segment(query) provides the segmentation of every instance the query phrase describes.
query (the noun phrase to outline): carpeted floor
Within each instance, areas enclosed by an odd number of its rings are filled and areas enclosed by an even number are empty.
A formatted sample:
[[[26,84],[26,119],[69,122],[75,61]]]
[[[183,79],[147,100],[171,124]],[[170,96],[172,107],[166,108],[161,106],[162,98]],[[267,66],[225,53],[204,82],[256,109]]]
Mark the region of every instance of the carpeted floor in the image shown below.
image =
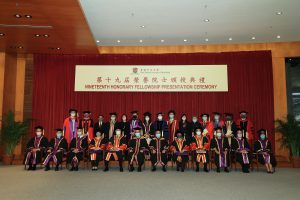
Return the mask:
[[[0,166],[0,200],[12,200],[16,199],[21,200],[77,200],[81,199],[88,200],[92,199],[119,200],[125,199],[138,200],[158,200],[162,199],[183,200],[203,199],[207,200],[212,199],[218,199],[227,200],[231,199],[244,200],[276,199],[295,200],[300,199],[300,169],[277,169],[276,173],[272,175],[266,173],[262,170],[248,174],[233,171],[228,174],[223,173],[217,174],[214,170],[209,173],[196,173],[192,170],[188,170],[183,173],[170,168],[166,174],[159,170],[156,172],[151,172],[149,168],[140,173],[136,172],[129,173],[126,169],[122,174],[116,167],[105,173],[102,171],[92,171],[83,169],[77,172],[70,172],[66,170],[57,172],[53,171],[45,172],[43,170],[31,171],[25,171],[22,166]]]

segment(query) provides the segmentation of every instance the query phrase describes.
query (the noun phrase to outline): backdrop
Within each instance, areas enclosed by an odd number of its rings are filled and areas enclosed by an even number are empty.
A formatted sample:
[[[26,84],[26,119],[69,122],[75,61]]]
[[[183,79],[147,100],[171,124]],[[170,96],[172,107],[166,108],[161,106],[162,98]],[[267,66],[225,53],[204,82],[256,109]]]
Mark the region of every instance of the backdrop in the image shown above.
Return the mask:
[[[91,110],[94,120],[102,113],[107,121],[110,112],[117,112],[119,120],[122,113],[129,114],[133,110],[138,110],[140,118],[142,118],[142,113],[148,111],[155,115],[159,111],[166,113],[171,109],[176,110],[176,116],[179,120],[181,113],[187,113],[189,120],[192,115],[199,115],[204,112],[210,113],[217,111],[222,113],[227,112],[232,112],[236,120],[239,110],[247,110],[249,113],[249,117],[253,122],[255,127],[255,131],[263,127],[269,129],[270,139],[274,139],[274,130],[273,83],[271,51],[257,51],[253,52],[200,53],[176,54],[139,54],[87,55],[34,55],[33,107],[32,117],[34,120],[32,125],[42,125],[45,129],[45,136],[52,137],[55,133],[54,129],[62,127],[64,118],[68,117],[68,112],[69,108],[77,108],[80,112],[86,110]],[[74,92],[75,64],[88,65],[185,65],[210,64],[228,64],[228,80],[229,92],[186,92],[182,93],[178,92],[153,92],[149,93],[143,92]]]

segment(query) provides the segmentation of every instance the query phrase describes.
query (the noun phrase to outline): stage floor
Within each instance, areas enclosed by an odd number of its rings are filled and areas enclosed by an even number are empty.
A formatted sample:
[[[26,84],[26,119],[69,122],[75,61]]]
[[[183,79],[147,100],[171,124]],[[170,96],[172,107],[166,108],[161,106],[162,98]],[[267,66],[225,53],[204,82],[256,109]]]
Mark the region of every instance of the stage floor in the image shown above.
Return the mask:
[[[126,170],[122,173],[114,166],[109,172],[97,171],[91,171],[86,169],[82,169],[77,172],[70,172],[65,169],[59,172],[51,171],[45,172],[41,169],[36,171],[25,171],[23,166],[18,165],[16,166],[0,166],[0,199],[3,200],[57,200],[61,199],[66,200],[75,200],[82,199],[86,200],[95,199],[118,200],[122,199],[139,200],[156,200],[165,199],[180,200],[187,199],[191,200],[196,199],[221,199],[225,200],[234,199],[242,200],[265,199],[270,199],[275,200],[279,199],[298,200],[300,196],[300,169],[289,169],[279,168],[275,174],[271,175],[262,170],[248,174],[232,171],[228,174],[223,172],[218,174],[214,171],[207,173],[200,172],[196,173],[190,169],[183,172],[178,172],[174,169],[170,169],[165,173],[160,170],[152,173],[149,167],[141,173],[135,172],[130,173]]]

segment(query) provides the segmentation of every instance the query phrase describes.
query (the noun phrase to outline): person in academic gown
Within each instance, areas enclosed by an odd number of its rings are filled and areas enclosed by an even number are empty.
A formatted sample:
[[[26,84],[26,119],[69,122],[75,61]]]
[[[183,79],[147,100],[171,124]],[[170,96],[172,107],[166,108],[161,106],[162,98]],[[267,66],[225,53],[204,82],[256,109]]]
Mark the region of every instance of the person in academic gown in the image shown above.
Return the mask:
[[[115,131],[114,135],[111,137],[108,143],[106,148],[105,161],[105,168],[104,170],[105,172],[109,170],[109,161],[114,161],[112,160],[119,161],[120,172],[123,172],[123,166],[124,154],[127,148],[127,141],[126,137],[122,134],[122,132],[120,128],[117,128]]]
[[[169,138],[168,141],[170,145],[174,140],[176,135],[176,130],[180,129],[179,128],[179,123],[177,119],[175,119],[175,114],[176,114],[174,110],[170,110],[168,113],[169,119],[167,122],[169,135]]]
[[[135,161],[138,167],[138,172],[141,172],[141,168],[144,163],[145,157],[145,151],[149,151],[149,147],[145,138],[143,137],[141,137],[141,128],[137,127],[134,130],[134,132],[135,136],[129,141],[128,148],[128,154],[129,170],[130,172],[134,171],[134,169],[133,165]]]
[[[63,128],[64,136],[69,144],[70,143],[72,139],[76,137],[76,134],[77,128],[79,125],[78,113],[76,109],[70,109],[69,112],[69,117],[67,117],[64,121]]]
[[[101,133],[105,133],[107,132],[105,128],[106,128],[105,125],[105,123],[103,115],[99,115],[98,120],[94,125],[94,135],[98,132],[100,131]]]
[[[199,172],[199,168],[200,162],[202,162],[204,166],[203,169],[205,172],[208,172],[207,163],[209,163],[209,142],[206,136],[203,136],[201,127],[195,128],[194,134],[195,135],[191,138],[190,147],[190,148],[193,154],[193,158],[196,164],[196,172]]]
[[[80,120],[79,127],[83,129],[83,131],[84,135],[88,137],[88,138],[89,143],[92,139],[94,135],[93,125],[93,120],[91,118],[91,112],[89,111],[84,111],[83,114],[83,118]]]
[[[265,129],[260,129],[258,132],[259,139],[254,143],[254,152],[258,154],[258,160],[261,164],[265,165],[268,173],[274,173],[274,172],[273,168],[276,167],[277,163],[277,162],[274,155],[272,150],[272,146],[271,141],[268,140],[267,130]]]
[[[202,114],[201,115],[201,119],[200,123],[202,128],[203,128],[203,135],[207,137],[210,142],[213,137],[213,134],[214,130],[212,124],[211,122],[210,124],[210,119],[209,114],[205,113],[204,113]]]
[[[186,114],[182,114],[179,124],[179,129],[182,133],[184,137],[185,140],[189,143],[191,139],[192,135],[191,136],[191,132],[189,128],[190,128],[190,124],[188,120],[187,121],[187,117]]]
[[[250,146],[246,139],[241,136],[243,136],[242,131],[243,130],[239,129],[237,131],[237,136],[236,138],[232,138],[231,151],[235,152],[236,157],[236,161],[239,162],[242,168],[242,172],[247,173],[249,173],[249,170],[252,157],[250,151]]]
[[[138,127],[141,128],[142,128],[143,124],[142,126],[142,122],[139,118],[138,115],[138,111],[132,111],[131,114],[132,116],[130,120],[129,121],[130,127],[130,131],[132,138],[134,135],[134,129]],[[143,135],[143,130],[141,130],[141,135]]]
[[[241,129],[243,133],[243,138],[246,138],[250,145],[251,146],[253,145],[254,139],[254,129],[252,121],[249,119],[248,118],[248,112],[246,111],[240,111],[240,120],[239,118],[236,122],[237,128]]]
[[[168,160],[167,154],[168,152],[168,142],[165,138],[161,137],[161,133],[159,130],[155,132],[155,136],[151,141],[149,146],[150,152],[150,158],[152,165],[152,171],[156,171],[156,169],[157,165],[161,165],[164,172],[166,172],[166,168]]]
[[[106,129],[105,127],[106,132],[105,133],[105,137],[108,139],[112,137],[115,131],[116,128],[117,130],[119,123],[118,125],[117,118],[117,113],[113,112],[111,113],[110,114],[110,119],[105,125]]]
[[[51,170],[50,169],[50,161],[52,160],[54,163],[56,167],[55,166],[55,171],[57,171],[59,170],[59,166],[62,162],[64,154],[67,153],[68,149],[68,145],[67,141],[63,136],[63,130],[59,128],[57,128],[56,131],[56,137],[52,138],[49,143],[49,145],[47,149],[47,155],[45,159],[43,164],[45,167],[45,171]]]
[[[143,125],[142,127],[144,135],[143,133],[144,138],[147,140],[148,145],[149,145],[151,141],[153,136],[151,134],[151,129],[152,123],[151,118],[151,114],[150,112],[146,112],[142,115],[144,115]]]
[[[98,131],[95,135],[93,139],[91,141],[89,145],[89,154],[92,166],[92,170],[97,170],[100,161],[103,161],[103,156],[104,156],[103,152],[105,151],[108,140],[105,136],[104,138],[104,133],[100,131]]]
[[[199,121],[198,122],[198,117],[195,115],[192,116],[192,121],[191,121],[189,129],[191,133],[190,132],[191,136],[194,136],[195,133],[194,132],[197,128],[201,128],[203,130],[201,125]]]
[[[88,147],[88,142],[87,137],[85,137],[83,133],[83,129],[79,128],[77,128],[77,132],[76,137],[71,140],[70,146],[70,150],[68,154],[68,163],[71,163],[71,167],[70,171],[78,171],[78,167],[80,162],[83,158]]]
[[[223,135],[222,130],[221,128],[218,128],[214,131],[216,131],[216,135],[211,141],[210,145],[210,149],[215,152],[214,159],[217,169],[218,174],[220,172],[220,168],[224,168],[225,173],[226,172],[229,172],[228,168],[229,164],[229,156],[228,156],[230,148],[228,143],[228,139]]]
[[[170,147],[170,152],[171,150],[173,157],[172,155],[173,162],[176,162],[177,170],[178,171],[181,169],[182,172],[184,172],[186,166],[185,166],[189,159],[189,146],[187,142],[184,138],[183,133],[179,130],[176,131],[176,136],[173,142]]]
[[[24,164],[29,166],[28,170],[36,170],[36,165],[40,163],[41,163],[42,159],[45,155],[45,152],[48,146],[48,140],[44,135],[44,128],[41,126],[36,126],[35,129],[35,136],[31,138],[28,142],[26,146],[25,162],[26,163]]]
[[[225,132],[225,137],[227,137],[228,138],[229,146],[231,146],[231,142],[237,135],[236,136],[237,127],[234,121],[233,120],[233,115],[230,113],[225,113],[225,119],[223,129],[224,134]]]
[[[123,114],[121,118],[121,120],[123,121],[119,122],[118,128],[120,128],[122,132],[122,134],[127,140],[128,141],[129,141],[131,137],[130,130],[130,125],[128,121],[127,120],[127,115],[125,114]]]
[[[157,120],[152,124],[151,131],[153,137],[154,135],[154,133],[158,130],[162,133],[162,137],[163,137],[167,140],[169,141],[170,137],[169,139],[169,130],[167,122],[163,119],[163,114],[162,112],[158,112],[157,115]]]

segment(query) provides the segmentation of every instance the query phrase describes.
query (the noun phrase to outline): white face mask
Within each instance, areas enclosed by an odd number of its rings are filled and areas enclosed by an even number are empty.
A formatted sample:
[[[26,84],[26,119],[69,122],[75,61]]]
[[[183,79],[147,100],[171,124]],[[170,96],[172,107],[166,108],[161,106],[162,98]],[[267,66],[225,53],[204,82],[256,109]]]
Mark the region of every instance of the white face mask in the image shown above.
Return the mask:
[[[158,120],[162,120],[163,117],[162,116],[158,116]]]
[[[207,121],[207,117],[205,115],[203,118],[202,116],[203,121]]]
[[[220,116],[217,115],[215,116],[214,117],[215,120],[219,120]]]
[[[170,119],[174,119],[174,114],[170,114],[169,117]]]
[[[121,135],[121,131],[117,130],[119,131],[116,131],[116,135],[119,136]]]
[[[36,134],[39,138],[42,134],[42,132],[38,131],[37,130]]]
[[[80,137],[82,136],[82,132],[80,130],[78,133],[77,131],[77,136]]]
[[[76,113],[72,112],[71,115],[73,117],[75,117]]]
[[[140,138],[140,132],[136,132],[135,135],[137,138]]]
[[[195,124],[197,122],[197,118],[193,118],[192,120]]]
[[[117,119],[115,117],[111,117],[111,120],[115,121],[113,120]]]
[[[97,137],[100,137],[101,135],[100,131],[99,133],[98,131],[96,134]]]
[[[61,138],[62,134],[63,133],[59,132],[56,134],[57,138]]]
[[[158,132],[156,135],[156,139],[157,137],[159,139],[161,136],[160,132],[159,134]]]
[[[197,131],[196,133],[199,137],[201,135],[201,131]]]
[[[149,121],[150,118],[149,117],[145,117],[145,120],[148,121]]]
[[[222,133],[221,132],[217,132],[217,134],[216,134],[219,139],[222,135]]]

